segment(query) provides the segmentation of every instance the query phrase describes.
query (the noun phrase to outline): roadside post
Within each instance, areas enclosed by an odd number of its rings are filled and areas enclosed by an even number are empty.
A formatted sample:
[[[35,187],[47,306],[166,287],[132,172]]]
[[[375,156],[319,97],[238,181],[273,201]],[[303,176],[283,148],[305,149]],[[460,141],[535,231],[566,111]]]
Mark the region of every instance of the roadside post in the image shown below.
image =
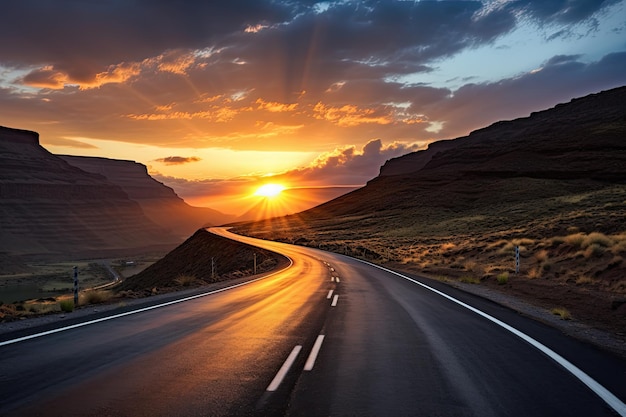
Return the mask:
[[[520,251],[519,246],[515,246],[515,273],[518,274],[519,274],[520,262]]]
[[[257,256],[255,252],[254,254],[254,275],[258,274],[257,273]]]
[[[78,273],[77,266],[73,266],[73,276],[74,282],[73,280],[74,286],[74,307],[78,306]]]

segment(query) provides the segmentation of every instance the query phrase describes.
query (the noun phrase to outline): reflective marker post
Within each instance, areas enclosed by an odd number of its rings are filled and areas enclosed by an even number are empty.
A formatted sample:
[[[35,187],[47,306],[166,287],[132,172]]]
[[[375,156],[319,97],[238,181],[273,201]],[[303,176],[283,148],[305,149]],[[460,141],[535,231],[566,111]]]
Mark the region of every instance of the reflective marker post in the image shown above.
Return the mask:
[[[77,266],[75,266],[73,267],[74,275],[73,273],[74,281],[74,305],[75,307],[78,306],[78,275]]]
[[[520,253],[519,246],[515,246],[515,273],[518,274],[519,274],[520,262]]]

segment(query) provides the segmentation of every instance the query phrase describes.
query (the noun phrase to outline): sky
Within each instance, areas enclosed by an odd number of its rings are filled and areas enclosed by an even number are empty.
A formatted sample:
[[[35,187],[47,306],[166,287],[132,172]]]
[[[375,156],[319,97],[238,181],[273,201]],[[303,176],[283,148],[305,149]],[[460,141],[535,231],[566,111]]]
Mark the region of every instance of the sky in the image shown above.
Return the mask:
[[[427,147],[430,142],[459,137],[497,121],[522,117],[571,99],[626,84],[626,0],[349,1],[277,0],[172,1],[160,0],[3,0],[0,24],[0,125],[38,131],[41,145],[53,153],[103,157],[131,160],[145,164],[153,177],[171,187],[190,204],[211,207],[230,214],[242,214],[267,197],[253,194],[262,183],[279,182],[297,199],[281,202],[285,212],[295,212],[364,184],[376,176],[386,160]]]

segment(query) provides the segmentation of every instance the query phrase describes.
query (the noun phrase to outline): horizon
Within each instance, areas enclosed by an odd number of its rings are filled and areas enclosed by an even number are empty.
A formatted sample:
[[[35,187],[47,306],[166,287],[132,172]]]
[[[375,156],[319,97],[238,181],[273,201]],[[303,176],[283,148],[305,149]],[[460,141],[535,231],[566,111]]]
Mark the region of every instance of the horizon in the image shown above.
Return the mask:
[[[53,153],[130,160],[146,165],[151,176],[169,187],[190,204],[239,215],[270,199],[287,214],[323,203],[330,195],[308,193],[303,190],[359,187],[376,176],[385,161],[423,148],[433,141],[456,138],[500,120],[511,120],[580,97],[626,84],[626,1],[572,2],[563,5],[498,1],[468,2],[332,2],[308,3],[271,1],[233,2],[226,5],[183,3],[157,9],[128,3],[78,7],[73,2],[59,1],[52,6],[45,2],[29,0],[10,4],[0,18],[0,34],[13,40],[0,46],[0,125],[39,132],[41,145]],[[255,195],[259,187],[270,182],[286,188],[275,196]],[[107,22],[116,19],[115,31]]]

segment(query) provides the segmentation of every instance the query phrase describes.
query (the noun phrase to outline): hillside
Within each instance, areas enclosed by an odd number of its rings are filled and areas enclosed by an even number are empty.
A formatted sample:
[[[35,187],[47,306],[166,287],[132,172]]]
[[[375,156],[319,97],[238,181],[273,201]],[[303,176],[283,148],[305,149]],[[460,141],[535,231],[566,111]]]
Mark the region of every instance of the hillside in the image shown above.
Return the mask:
[[[623,332],[626,327],[626,134],[626,86],[581,98],[516,120],[499,122],[461,138],[433,143],[427,149],[388,161],[381,169],[380,175],[362,188],[305,212],[272,222],[238,225],[236,231],[256,236],[325,248],[370,260],[403,270],[454,282],[461,280],[519,296],[548,309],[563,308],[578,319]],[[519,246],[521,253],[520,273],[515,275],[514,246]]]
[[[111,251],[124,252],[157,245],[171,247],[181,240],[146,217],[138,203],[130,199],[122,188],[108,181],[104,176],[86,172],[69,164],[40,146],[38,134],[34,132],[0,127],[0,250],[3,259],[11,255],[33,255],[47,257],[86,257]]]
[[[188,286],[194,286],[252,275],[254,271],[256,257],[256,273],[262,273],[273,269],[282,262],[286,262],[286,259],[274,253],[227,239],[210,233],[204,229],[200,229],[179,246],[169,253],[163,258],[140,273],[125,280],[116,290],[122,292],[126,291],[149,292],[153,290],[161,292]]]
[[[157,181],[149,175],[145,165],[132,161],[109,159],[105,158],[59,155],[64,161],[87,172],[101,174],[114,184],[120,186],[129,197],[140,205],[143,211],[150,220],[165,228],[173,234],[186,238],[199,228],[205,226],[220,225],[232,221],[235,216],[230,216],[208,208],[193,207],[189,205],[174,192],[174,190]]]

